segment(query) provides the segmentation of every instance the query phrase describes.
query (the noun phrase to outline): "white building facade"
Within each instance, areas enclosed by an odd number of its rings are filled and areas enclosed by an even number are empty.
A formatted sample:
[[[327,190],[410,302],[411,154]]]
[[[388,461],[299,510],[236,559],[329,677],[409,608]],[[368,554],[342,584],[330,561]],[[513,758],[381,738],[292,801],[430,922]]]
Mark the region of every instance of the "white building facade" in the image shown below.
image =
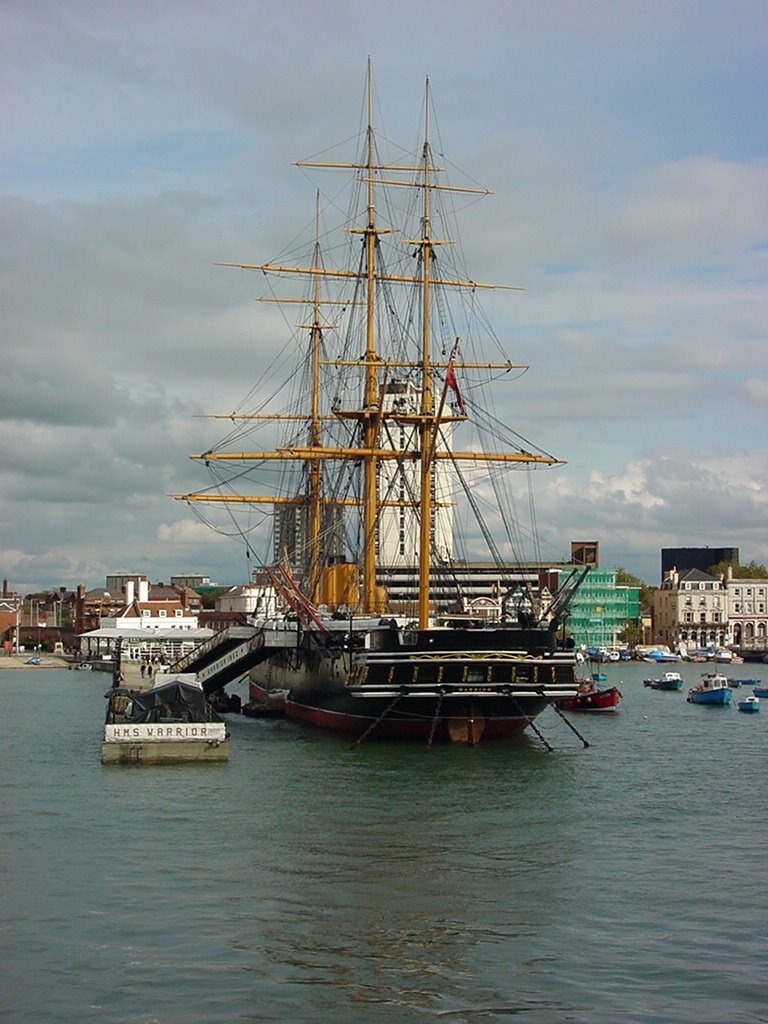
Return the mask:
[[[388,459],[379,461],[377,486],[381,506],[378,519],[377,550],[377,564],[391,568],[414,567],[418,562],[420,527],[420,510],[414,501],[419,492],[420,465],[417,461]],[[413,433],[417,429],[413,422],[419,413],[420,392],[413,383],[402,380],[393,380],[388,384],[383,403],[384,411],[390,414],[402,413],[410,421],[387,420],[378,437],[381,449],[402,450],[414,448]],[[450,466],[446,460],[435,459],[432,465],[431,547],[437,562],[449,563],[452,557],[453,541],[453,508]],[[438,450],[450,450],[452,429],[449,421],[441,425],[437,442]]]
[[[680,574],[675,569],[669,572],[654,597],[653,619],[654,623],[653,635],[654,642],[665,644],[674,650],[682,643],[688,648],[725,647],[731,642],[729,631],[729,595],[724,582],[696,569]]]
[[[730,643],[736,647],[765,649],[768,638],[768,579],[735,579],[729,570],[726,586],[728,597],[728,619]]]
[[[217,596],[215,603],[216,610],[220,612],[237,613],[265,618],[275,616],[278,611],[278,600],[275,588],[270,584],[255,581],[248,585],[231,587]]]
[[[113,616],[100,618],[100,629],[160,630],[197,630],[199,621],[199,603],[192,607],[185,606],[179,594],[171,588],[154,587],[150,594],[150,585],[146,578],[135,580],[129,578],[125,585],[125,606]]]

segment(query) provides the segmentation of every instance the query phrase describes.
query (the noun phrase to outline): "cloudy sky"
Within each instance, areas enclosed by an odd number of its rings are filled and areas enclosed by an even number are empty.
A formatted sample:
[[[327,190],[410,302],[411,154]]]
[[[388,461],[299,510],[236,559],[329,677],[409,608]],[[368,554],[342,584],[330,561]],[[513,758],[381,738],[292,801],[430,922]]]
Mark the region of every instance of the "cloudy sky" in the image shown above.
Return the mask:
[[[172,573],[201,572],[222,583],[243,582],[249,573],[242,546],[206,530],[186,505],[166,496],[205,484],[188,454],[210,447],[213,427],[199,414],[234,409],[260,370],[259,349],[270,346],[253,276],[213,266],[216,260],[267,262],[307,222],[314,186],[292,164],[356,133],[369,54],[388,134],[410,144],[417,134],[424,78],[429,75],[443,143],[452,163],[494,192],[463,220],[468,263],[478,279],[521,285],[526,291],[492,296],[491,311],[510,357],[531,367],[516,392],[520,432],[569,463],[537,477],[537,511],[546,557],[562,557],[573,539],[598,539],[604,566],[621,566],[657,584],[662,546],[738,546],[743,561],[768,562],[768,377],[766,258],[768,187],[765,104],[768,27],[765,0],[420,0],[387,0],[377,6],[342,0],[133,0],[6,0],[0,7],[2,70],[3,353],[0,380],[0,574],[23,593],[50,586],[98,585],[109,571],[128,570],[166,581]]]

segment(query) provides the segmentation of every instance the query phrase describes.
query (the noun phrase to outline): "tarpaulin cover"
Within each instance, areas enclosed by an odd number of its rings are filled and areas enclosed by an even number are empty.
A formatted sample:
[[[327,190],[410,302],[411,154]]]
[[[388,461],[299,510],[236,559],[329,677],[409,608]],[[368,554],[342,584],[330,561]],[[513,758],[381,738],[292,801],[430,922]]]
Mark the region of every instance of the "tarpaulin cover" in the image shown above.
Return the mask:
[[[204,691],[199,685],[193,685],[177,678],[145,691],[135,692],[130,695],[130,701],[125,710],[125,721],[143,723],[165,721],[203,722],[217,719],[207,701]]]

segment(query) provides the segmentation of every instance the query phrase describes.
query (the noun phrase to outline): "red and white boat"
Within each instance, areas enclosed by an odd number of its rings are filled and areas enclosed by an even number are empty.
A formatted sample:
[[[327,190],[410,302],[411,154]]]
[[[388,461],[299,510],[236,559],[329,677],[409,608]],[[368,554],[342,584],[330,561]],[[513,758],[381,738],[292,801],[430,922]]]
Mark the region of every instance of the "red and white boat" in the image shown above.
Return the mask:
[[[577,694],[573,697],[559,699],[554,702],[559,710],[572,711],[612,712],[617,710],[623,695],[618,688],[614,686],[603,688],[599,688],[593,680],[581,680],[579,684]]]

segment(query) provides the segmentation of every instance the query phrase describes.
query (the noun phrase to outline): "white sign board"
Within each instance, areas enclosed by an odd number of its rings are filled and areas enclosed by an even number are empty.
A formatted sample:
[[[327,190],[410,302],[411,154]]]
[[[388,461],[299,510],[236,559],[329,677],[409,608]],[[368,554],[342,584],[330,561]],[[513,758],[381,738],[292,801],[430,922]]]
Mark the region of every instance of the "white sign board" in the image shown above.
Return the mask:
[[[197,740],[223,742],[226,738],[226,727],[224,722],[194,723],[175,723],[105,724],[104,741],[110,742],[180,741]]]

